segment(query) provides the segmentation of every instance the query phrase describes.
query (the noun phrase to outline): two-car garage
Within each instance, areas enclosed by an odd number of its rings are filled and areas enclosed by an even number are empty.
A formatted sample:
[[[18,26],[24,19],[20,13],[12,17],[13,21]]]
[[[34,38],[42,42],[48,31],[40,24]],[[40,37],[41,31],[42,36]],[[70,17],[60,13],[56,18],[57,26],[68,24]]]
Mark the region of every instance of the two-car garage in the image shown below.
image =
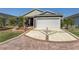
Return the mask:
[[[34,27],[39,28],[44,28],[42,29],[49,28],[60,28],[61,26],[60,27],[61,22],[60,24],[61,20],[61,18],[59,17],[37,17],[36,19],[35,17],[35,21],[36,25],[35,23],[36,26]]]

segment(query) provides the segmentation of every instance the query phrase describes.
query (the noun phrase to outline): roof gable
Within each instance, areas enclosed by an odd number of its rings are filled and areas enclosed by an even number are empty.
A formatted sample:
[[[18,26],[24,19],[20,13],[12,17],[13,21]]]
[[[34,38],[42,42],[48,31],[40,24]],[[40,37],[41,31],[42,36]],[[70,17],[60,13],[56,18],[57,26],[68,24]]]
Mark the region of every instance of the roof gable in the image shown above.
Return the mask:
[[[44,12],[36,16],[63,16],[55,13],[50,12],[46,11],[48,12]]]
[[[32,17],[42,13],[44,12],[36,9],[33,10],[24,15],[26,17]]]

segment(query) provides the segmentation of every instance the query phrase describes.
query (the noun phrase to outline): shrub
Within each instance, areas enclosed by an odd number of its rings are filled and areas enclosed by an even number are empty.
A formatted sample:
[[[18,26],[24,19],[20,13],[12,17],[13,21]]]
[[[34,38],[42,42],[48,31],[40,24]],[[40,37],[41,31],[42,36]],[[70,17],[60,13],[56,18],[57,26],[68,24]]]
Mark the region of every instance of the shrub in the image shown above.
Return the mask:
[[[24,18],[23,17],[19,17],[18,20],[18,27],[23,27],[24,23]]]

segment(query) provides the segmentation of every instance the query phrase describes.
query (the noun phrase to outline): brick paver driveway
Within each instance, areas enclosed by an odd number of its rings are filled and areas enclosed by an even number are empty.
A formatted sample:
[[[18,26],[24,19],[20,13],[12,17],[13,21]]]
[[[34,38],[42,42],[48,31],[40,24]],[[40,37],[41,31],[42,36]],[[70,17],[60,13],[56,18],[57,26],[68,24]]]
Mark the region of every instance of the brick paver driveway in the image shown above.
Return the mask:
[[[27,49],[32,50],[33,48],[33,50],[37,49],[35,50],[41,50],[39,49],[43,50],[41,49],[46,50],[59,50],[64,49],[65,51],[65,49],[69,50],[70,49],[74,50],[75,49],[79,49],[79,40],[77,40],[73,42],[48,42],[36,40],[25,36],[26,35],[23,35],[19,37],[5,43],[4,44],[0,44],[0,49],[3,50],[29,50]]]

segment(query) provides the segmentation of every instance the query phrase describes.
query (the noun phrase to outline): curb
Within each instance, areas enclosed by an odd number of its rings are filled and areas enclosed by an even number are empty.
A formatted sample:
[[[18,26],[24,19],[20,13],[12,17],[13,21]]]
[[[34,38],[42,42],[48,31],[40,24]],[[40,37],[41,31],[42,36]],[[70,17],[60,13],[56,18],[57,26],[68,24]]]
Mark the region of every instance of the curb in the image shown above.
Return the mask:
[[[7,40],[0,43],[0,45],[3,44],[7,43],[8,42],[18,38],[19,37],[20,37],[25,34],[25,32],[21,34],[20,35],[13,38]]]
[[[79,40],[79,37],[72,33],[66,30],[63,30],[68,33],[78,40]]]

